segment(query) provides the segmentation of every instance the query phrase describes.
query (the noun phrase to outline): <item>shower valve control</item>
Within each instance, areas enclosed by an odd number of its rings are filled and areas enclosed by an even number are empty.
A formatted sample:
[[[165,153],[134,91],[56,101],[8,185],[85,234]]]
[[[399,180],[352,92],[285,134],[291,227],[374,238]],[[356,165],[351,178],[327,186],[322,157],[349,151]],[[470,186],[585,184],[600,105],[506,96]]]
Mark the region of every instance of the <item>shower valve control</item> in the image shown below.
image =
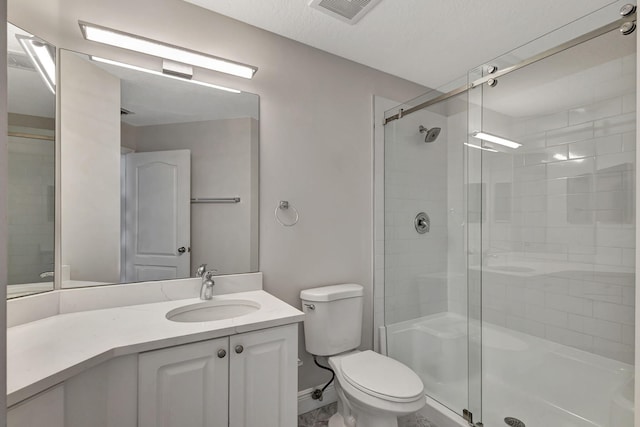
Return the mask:
[[[430,219],[428,215],[424,212],[421,212],[416,215],[414,222],[414,224],[416,231],[420,234],[424,234],[430,231]]]

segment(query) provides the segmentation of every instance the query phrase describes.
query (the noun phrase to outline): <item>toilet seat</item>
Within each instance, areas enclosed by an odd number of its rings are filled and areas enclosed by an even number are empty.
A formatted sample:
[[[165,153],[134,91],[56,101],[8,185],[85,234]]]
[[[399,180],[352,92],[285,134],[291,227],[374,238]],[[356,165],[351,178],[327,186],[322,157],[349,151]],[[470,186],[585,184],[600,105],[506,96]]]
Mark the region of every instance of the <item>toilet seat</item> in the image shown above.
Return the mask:
[[[422,382],[415,372],[400,362],[369,350],[351,354],[341,358],[340,368],[345,380],[355,388],[364,393],[389,402],[408,403],[421,399],[424,394],[424,387]]]

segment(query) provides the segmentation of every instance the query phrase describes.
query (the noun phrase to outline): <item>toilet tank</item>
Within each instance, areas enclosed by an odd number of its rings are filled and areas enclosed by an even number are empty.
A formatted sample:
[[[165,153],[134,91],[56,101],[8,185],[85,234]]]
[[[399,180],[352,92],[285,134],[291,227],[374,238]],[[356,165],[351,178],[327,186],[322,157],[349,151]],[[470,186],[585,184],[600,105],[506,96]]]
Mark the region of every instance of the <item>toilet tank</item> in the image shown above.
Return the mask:
[[[301,291],[302,308],[305,314],[304,326],[306,349],[309,353],[319,356],[330,356],[355,349],[360,345],[361,337],[363,306],[363,286],[356,284],[340,284],[309,289]]]

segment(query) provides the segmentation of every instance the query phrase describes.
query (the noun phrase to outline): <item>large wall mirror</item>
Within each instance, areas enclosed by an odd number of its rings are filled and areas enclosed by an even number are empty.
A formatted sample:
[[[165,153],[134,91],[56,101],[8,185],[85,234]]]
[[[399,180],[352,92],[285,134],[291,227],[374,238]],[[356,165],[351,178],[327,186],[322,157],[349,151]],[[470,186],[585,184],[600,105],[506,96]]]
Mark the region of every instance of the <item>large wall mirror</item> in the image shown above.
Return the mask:
[[[55,47],[15,26],[8,24],[7,44],[8,56],[8,151],[9,157],[8,180],[8,248],[9,256],[7,297],[11,298],[45,291],[53,289],[54,274],[55,192],[55,113],[56,109],[55,92]]]
[[[220,274],[251,272],[258,271],[258,168],[259,150],[258,141],[259,97],[255,94],[226,91],[185,81],[124,64],[79,54],[61,49],[59,59],[60,67],[59,104],[61,191],[61,282],[63,288],[191,277],[199,265],[205,263]]]

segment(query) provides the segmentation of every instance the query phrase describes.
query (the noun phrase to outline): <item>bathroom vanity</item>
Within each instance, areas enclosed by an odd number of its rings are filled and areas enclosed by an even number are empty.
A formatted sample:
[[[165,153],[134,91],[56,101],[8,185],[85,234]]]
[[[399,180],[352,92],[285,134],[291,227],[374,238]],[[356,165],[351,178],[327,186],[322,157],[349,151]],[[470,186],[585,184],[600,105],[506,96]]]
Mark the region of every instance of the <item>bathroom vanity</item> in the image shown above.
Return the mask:
[[[204,303],[196,297],[200,279],[191,279],[58,291],[20,299],[9,311],[10,318],[17,319],[8,331],[8,426],[82,427],[229,426],[295,426],[297,414],[297,323],[303,319],[303,313],[261,290],[261,273],[217,277],[214,299]],[[58,300],[58,314],[16,325],[26,306],[42,303],[36,299]],[[216,308],[209,315],[225,317],[217,320],[177,321],[168,318],[203,306]],[[234,307],[252,307],[247,313],[237,316]]]

